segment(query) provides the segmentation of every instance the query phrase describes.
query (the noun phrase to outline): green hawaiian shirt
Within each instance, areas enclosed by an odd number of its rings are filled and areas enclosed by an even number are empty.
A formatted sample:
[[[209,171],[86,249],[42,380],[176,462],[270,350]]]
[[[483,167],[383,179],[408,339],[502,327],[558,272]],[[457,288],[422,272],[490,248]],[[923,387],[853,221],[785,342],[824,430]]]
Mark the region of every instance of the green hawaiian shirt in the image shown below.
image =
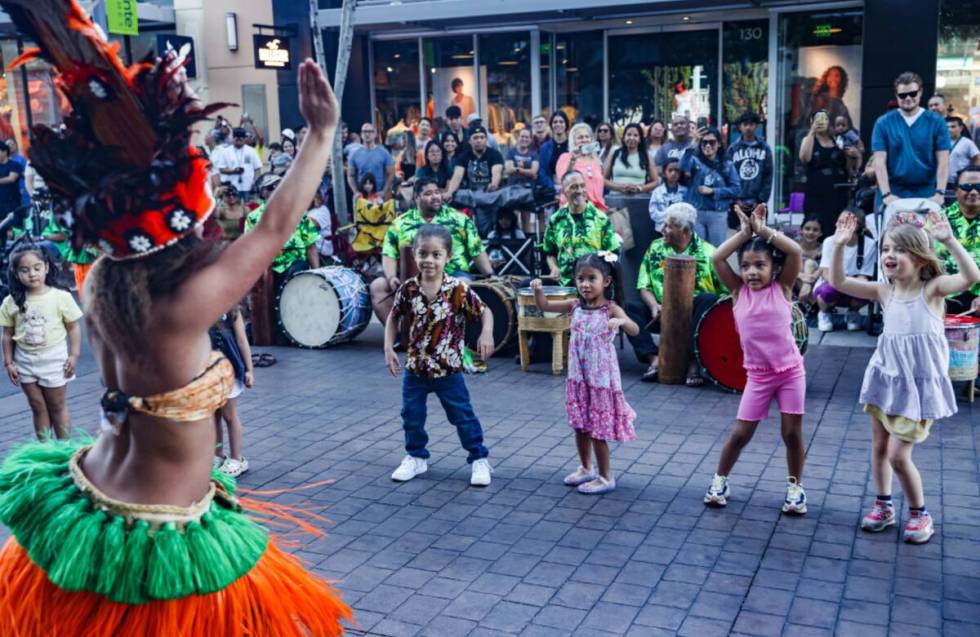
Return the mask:
[[[696,261],[695,294],[706,292],[720,295],[729,292],[716,273],[711,261],[715,247],[694,234],[687,248],[683,253],[679,253],[667,246],[664,238],[659,238],[652,242],[644,256],[638,273],[637,290],[649,290],[659,302],[663,301],[664,266],[666,257],[673,254],[683,254],[694,257]]]
[[[980,264],[980,214],[971,220],[966,218],[961,211],[958,202],[954,202],[945,212],[954,236],[978,264]],[[951,274],[959,271],[956,261],[945,247],[937,242],[936,247],[937,256],[944,262],[946,271]],[[980,282],[967,290],[973,295],[980,296]]]
[[[418,229],[427,222],[447,227],[452,237],[452,252],[445,268],[446,273],[451,275],[457,272],[469,272],[473,262],[484,250],[484,248],[474,222],[464,214],[449,206],[444,205],[430,220],[426,220],[416,207],[395,219],[386,232],[382,251],[382,255],[398,261],[401,248],[411,247]]]
[[[272,270],[278,274],[284,273],[296,261],[307,258],[307,250],[310,246],[315,244],[320,235],[319,230],[315,224],[304,214],[296,228],[272,263]],[[246,216],[245,227],[245,232],[251,231],[260,220],[264,211],[264,203]]]
[[[96,249],[89,247],[83,247],[77,250],[72,247],[70,238],[71,232],[56,220],[58,219],[53,214],[41,232],[42,237],[60,234],[67,238],[60,242],[52,241],[58,250],[61,257],[65,262],[82,265],[86,265],[95,261],[98,257],[99,253]]]
[[[579,257],[602,250],[615,251],[620,248],[620,240],[613,225],[605,214],[596,209],[592,203],[588,203],[582,214],[572,214],[567,206],[560,209],[549,220],[542,243],[542,250],[545,255],[556,257],[559,268],[561,285],[569,285],[573,282],[575,262]]]

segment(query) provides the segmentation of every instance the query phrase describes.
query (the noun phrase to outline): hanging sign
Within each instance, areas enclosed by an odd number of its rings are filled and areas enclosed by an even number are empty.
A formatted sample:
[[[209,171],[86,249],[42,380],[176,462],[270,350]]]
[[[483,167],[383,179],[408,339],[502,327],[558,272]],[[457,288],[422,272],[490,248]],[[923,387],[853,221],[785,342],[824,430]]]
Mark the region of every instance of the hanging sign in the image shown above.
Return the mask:
[[[255,56],[255,67],[259,69],[286,70],[291,69],[291,59],[290,38],[278,35],[265,35],[253,34],[253,41]]]
[[[138,35],[138,21],[137,0],[106,0],[107,23],[108,31],[113,34],[124,35]]]
[[[156,48],[157,54],[162,56],[169,51],[174,51],[177,57],[176,62],[182,63],[186,62],[184,67],[186,71],[188,78],[196,78],[196,66],[194,53],[193,38],[185,36],[166,34],[156,34],[157,44]]]

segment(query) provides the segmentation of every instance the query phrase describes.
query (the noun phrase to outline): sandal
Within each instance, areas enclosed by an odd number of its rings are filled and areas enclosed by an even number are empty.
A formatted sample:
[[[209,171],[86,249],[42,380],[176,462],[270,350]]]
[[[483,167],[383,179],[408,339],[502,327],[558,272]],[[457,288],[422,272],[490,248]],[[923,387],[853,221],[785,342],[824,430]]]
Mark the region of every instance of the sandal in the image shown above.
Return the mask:
[[[641,376],[641,382],[658,382],[658,363],[651,363],[645,372]]]
[[[685,381],[686,387],[701,387],[704,383],[704,379],[699,373],[695,372],[690,372],[687,376]]]
[[[252,362],[254,367],[269,367],[273,365],[277,362],[275,357],[271,354],[268,353],[252,354]]]

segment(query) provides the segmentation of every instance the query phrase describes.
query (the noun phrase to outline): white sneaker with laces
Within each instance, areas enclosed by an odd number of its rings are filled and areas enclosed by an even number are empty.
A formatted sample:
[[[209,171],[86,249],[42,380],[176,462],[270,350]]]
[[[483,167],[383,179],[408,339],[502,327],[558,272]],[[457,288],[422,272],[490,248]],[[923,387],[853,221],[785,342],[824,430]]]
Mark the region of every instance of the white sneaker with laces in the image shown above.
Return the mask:
[[[488,486],[491,482],[491,474],[493,470],[487,459],[483,458],[475,460],[472,464],[472,469],[470,483],[473,486]]]
[[[818,329],[822,332],[833,332],[834,330],[833,318],[831,313],[823,312],[822,311],[818,313]]]
[[[859,311],[849,310],[846,315],[846,326],[848,331],[857,331],[861,329],[861,322],[862,318]]]
[[[787,490],[782,509],[784,513],[796,515],[804,515],[807,511],[806,495],[803,488],[795,477],[791,476],[787,478]]]
[[[229,457],[224,460],[219,470],[223,473],[232,477],[237,477],[248,471],[249,467],[247,459],[243,457],[239,459]]]
[[[728,477],[714,474],[710,485],[705,495],[703,500],[706,505],[717,507],[723,507],[727,505],[727,499],[730,495],[731,491],[729,486]]]
[[[425,459],[421,458],[416,458],[409,455],[406,455],[397,469],[391,475],[391,480],[402,482],[410,480],[419,475],[424,474],[427,470],[427,463]]]

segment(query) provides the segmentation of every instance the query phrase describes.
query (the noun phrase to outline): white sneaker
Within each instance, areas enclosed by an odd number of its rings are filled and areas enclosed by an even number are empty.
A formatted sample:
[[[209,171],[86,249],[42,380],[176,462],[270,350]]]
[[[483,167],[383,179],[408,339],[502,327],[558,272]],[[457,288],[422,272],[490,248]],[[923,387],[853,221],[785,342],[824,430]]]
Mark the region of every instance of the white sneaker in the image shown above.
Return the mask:
[[[818,329],[822,332],[831,332],[835,330],[831,313],[823,312],[818,312]]]
[[[849,310],[846,315],[846,326],[848,331],[857,331],[861,329],[861,322],[862,318],[859,311]]]
[[[407,454],[397,469],[391,475],[391,480],[402,482],[410,480],[417,476],[427,472],[427,463],[425,459],[421,458],[415,458]]]
[[[472,470],[470,484],[473,486],[488,486],[491,482],[491,474],[493,470],[487,459],[483,458],[475,460],[472,464]]]
[[[223,456],[214,456],[212,462],[212,468],[219,471],[224,462],[227,458]]]
[[[785,513],[797,515],[804,515],[807,511],[806,495],[804,490],[795,477],[791,476],[787,478],[787,491],[782,510]]]
[[[219,468],[221,472],[232,477],[237,477],[248,471],[249,467],[247,459],[243,457],[239,459],[228,457],[224,461]]]

